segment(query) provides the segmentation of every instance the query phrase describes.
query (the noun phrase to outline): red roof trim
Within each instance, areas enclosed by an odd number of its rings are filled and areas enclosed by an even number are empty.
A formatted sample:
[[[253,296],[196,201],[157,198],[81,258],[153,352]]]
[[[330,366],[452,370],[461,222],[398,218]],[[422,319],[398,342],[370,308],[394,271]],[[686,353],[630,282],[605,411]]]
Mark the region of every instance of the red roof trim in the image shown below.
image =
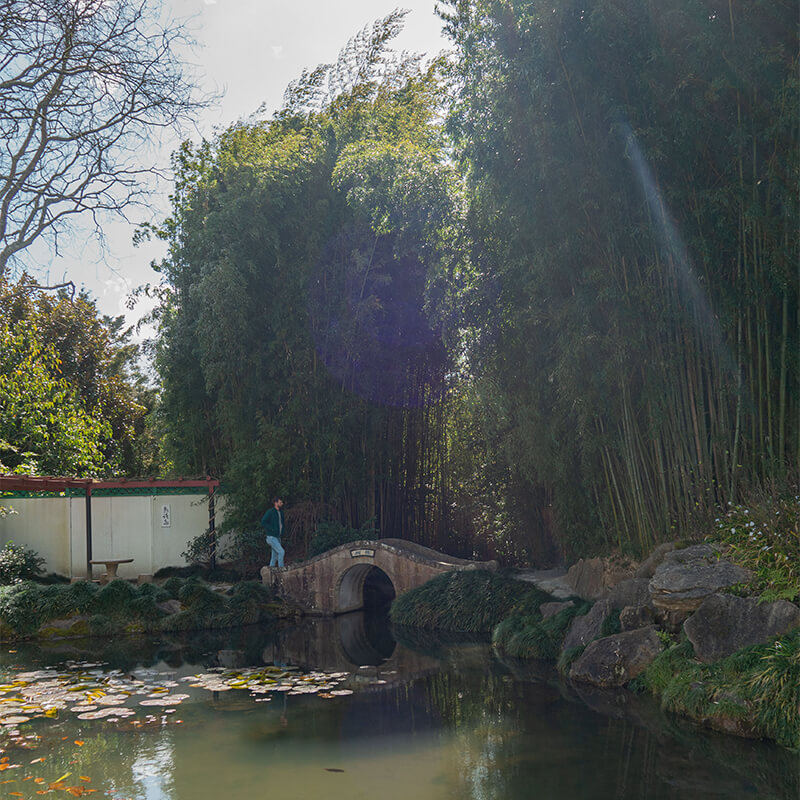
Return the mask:
[[[209,491],[219,487],[219,480],[210,478],[202,479],[129,479],[103,480],[42,476],[0,475],[0,491],[62,491],[69,488],[98,489],[131,488],[153,488],[208,487]]]

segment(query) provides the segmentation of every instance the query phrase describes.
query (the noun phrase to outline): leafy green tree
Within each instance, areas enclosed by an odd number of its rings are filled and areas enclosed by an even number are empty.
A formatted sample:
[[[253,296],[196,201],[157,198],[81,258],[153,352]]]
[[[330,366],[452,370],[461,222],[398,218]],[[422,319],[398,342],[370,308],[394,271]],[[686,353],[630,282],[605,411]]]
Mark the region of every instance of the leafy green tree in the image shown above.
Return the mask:
[[[58,377],[59,360],[52,345],[42,345],[34,323],[26,321],[17,324],[13,332],[6,322],[0,328],[0,469],[17,473],[85,476],[98,473],[103,465],[102,444],[111,436],[110,426],[102,420],[94,418],[87,413],[76,390],[63,378]]]
[[[65,291],[47,296],[24,274],[16,284],[0,282],[0,305],[5,323],[2,378],[6,393],[7,435],[2,437],[16,457],[4,459],[9,467],[41,474],[142,474],[144,465],[153,466],[152,444],[143,445],[148,412],[156,404],[154,390],[147,386],[138,369],[139,347],[130,342],[131,330],[124,327],[124,318],[100,317],[94,302],[84,292],[73,298]],[[42,426],[42,419],[61,420],[55,427]],[[35,453],[35,458],[22,458],[22,452]],[[30,404],[30,414],[22,412]]]

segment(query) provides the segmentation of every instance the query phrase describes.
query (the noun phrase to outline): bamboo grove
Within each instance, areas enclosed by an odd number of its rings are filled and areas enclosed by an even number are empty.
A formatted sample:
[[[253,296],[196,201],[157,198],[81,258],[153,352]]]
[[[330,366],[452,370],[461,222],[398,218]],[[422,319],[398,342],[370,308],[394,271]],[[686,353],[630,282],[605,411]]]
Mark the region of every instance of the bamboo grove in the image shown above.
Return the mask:
[[[159,232],[171,244],[163,272],[159,366],[163,385],[163,415],[176,467],[222,474],[239,524],[253,518],[274,491],[318,505],[354,527],[373,519],[384,536],[401,536],[457,553],[496,551],[505,559],[544,562],[597,551],[613,543],[641,551],[752,491],[796,485],[800,449],[800,254],[798,250],[798,78],[796,7],[790,2],[575,0],[447,0],[440,12],[454,49],[446,59],[424,68],[416,59],[392,57],[388,45],[403,19],[395,13],[351,41],[338,62],[305,75],[287,91],[286,106],[270,120],[236,124],[209,143],[185,145],[176,157],[177,178],[172,215]]]

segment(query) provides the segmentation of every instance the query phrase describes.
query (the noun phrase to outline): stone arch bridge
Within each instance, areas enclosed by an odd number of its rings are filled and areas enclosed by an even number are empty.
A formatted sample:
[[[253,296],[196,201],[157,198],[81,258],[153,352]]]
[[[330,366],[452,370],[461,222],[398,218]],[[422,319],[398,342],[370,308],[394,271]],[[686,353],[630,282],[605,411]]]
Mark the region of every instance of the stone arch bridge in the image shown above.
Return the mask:
[[[261,571],[263,584],[271,587],[281,596],[297,605],[307,614],[336,615],[365,608],[365,590],[375,587],[389,599],[421,585],[443,573],[456,570],[497,569],[496,561],[478,562],[452,557],[426,547],[404,540],[387,538],[373,541],[357,541],[342,545],[306,561],[281,570],[265,566]]]

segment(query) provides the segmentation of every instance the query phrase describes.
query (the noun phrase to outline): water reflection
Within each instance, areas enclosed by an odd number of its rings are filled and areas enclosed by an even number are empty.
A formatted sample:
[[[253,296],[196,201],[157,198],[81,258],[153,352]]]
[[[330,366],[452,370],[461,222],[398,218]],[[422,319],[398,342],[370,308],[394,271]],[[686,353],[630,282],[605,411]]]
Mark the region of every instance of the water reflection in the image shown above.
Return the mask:
[[[562,685],[547,665],[500,663],[485,643],[444,641],[431,636],[390,638],[387,627],[358,614],[331,620],[308,620],[285,630],[243,629],[223,635],[208,633],[182,638],[107,641],[101,651],[96,642],[71,642],[52,647],[30,644],[0,654],[0,666],[6,673],[57,663],[67,658],[101,660],[131,675],[159,676],[174,681],[210,669],[236,670],[270,664],[293,664],[304,670],[343,671],[354,694],[330,699],[286,692],[252,696],[245,691],[212,692],[180,688],[195,694],[176,710],[157,711],[146,724],[81,722],[72,717],[31,722],[19,744],[33,749],[21,753],[5,743],[20,771],[7,771],[24,793],[37,777],[48,783],[66,772],[92,779],[87,785],[112,797],[145,800],[249,799],[268,792],[285,800],[296,798],[414,800],[594,800],[606,798],[664,800],[704,798],[799,800],[798,756],[767,743],[740,740],[705,731],[663,713],[650,699],[625,692],[575,692]]]

